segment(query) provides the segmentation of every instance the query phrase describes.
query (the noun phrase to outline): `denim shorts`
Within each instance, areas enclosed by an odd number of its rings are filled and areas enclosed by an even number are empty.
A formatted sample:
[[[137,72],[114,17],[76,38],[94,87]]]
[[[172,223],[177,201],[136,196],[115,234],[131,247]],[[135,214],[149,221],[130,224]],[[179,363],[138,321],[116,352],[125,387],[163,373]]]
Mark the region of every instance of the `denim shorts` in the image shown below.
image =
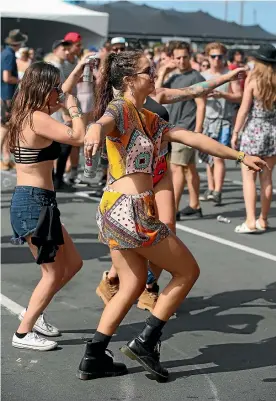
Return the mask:
[[[227,126],[222,126],[217,139],[218,142],[226,146],[228,146],[230,145],[231,137],[231,130],[230,126],[226,125]]]
[[[28,186],[16,186],[11,200],[10,215],[11,224],[13,231],[13,235],[11,242],[16,245],[26,242],[25,238],[35,232],[41,210],[43,206],[51,206],[49,205],[57,206],[56,195],[54,191]]]

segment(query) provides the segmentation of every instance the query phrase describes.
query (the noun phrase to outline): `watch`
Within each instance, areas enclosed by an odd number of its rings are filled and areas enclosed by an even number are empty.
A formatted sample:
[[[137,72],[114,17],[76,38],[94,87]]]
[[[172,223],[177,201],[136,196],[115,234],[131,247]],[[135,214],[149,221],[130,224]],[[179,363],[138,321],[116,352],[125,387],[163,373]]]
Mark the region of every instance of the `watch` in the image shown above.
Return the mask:
[[[242,163],[245,157],[245,153],[241,151],[239,151],[238,154],[237,161],[238,163]]]

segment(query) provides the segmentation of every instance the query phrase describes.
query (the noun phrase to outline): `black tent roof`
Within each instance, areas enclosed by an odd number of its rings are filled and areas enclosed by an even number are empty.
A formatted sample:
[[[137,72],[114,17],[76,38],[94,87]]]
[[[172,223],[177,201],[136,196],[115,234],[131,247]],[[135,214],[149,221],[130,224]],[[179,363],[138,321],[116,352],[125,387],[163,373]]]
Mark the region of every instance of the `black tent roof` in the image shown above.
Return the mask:
[[[195,12],[180,12],[173,9],[167,10],[159,9],[144,5],[140,5],[127,1],[117,1],[98,5],[83,3],[83,7],[95,10],[109,13],[109,36],[125,36],[129,38],[134,38],[157,39],[164,37],[188,37],[194,40],[205,41],[219,39],[227,42],[252,43],[258,43],[266,41],[276,42],[276,36],[264,30],[258,25],[246,26],[242,26],[232,22],[227,22],[216,18],[207,13],[201,11]]]

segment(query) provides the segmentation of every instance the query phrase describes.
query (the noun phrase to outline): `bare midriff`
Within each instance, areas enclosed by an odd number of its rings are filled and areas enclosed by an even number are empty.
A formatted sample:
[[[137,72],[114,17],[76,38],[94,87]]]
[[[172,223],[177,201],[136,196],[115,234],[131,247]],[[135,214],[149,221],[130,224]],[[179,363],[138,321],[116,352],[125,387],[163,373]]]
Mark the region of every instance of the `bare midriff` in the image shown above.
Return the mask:
[[[49,190],[53,191],[54,189],[53,181],[52,176],[53,164],[53,160],[45,161],[39,163],[29,164],[16,164],[17,178],[17,186],[30,186]]]
[[[109,185],[109,188],[113,189],[114,191],[122,193],[128,195],[136,195],[140,193],[153,189],[153,182],[152,175],[147,173],[134,173],[125,176],[121,178]]]

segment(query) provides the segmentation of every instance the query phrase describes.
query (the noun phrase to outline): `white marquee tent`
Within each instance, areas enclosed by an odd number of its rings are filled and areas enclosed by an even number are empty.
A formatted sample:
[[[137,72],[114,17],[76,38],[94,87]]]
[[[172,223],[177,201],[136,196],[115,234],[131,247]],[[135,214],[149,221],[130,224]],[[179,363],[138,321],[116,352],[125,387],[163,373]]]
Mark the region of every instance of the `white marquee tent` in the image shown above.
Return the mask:
[[[84,45],[90,44],[92,41],[95,46],[101,44],[108,35],[108,20],[109,16],[107,13],[90,10],[74,5],[66,3],[61,0],[7,0],[1,2],[0,8],[2,23],[2,41],[7,35],[9,30],[17,28],[28,34],[30,41],[35,39],[29,34],[35,30],[32,28],[33,21],[36,21],[35,27],[37,28],[36,37],[40,36],[41,40],[45,37],[53,36],[53,27],[57,27],[57,23],[64,28],[64,32],[72,31],[76,31],[81,33],[83,37]],[[53,40],[62,38],[58,32],[59,36],[53,37]],[[48,22],[47,26],[44,22]]]

